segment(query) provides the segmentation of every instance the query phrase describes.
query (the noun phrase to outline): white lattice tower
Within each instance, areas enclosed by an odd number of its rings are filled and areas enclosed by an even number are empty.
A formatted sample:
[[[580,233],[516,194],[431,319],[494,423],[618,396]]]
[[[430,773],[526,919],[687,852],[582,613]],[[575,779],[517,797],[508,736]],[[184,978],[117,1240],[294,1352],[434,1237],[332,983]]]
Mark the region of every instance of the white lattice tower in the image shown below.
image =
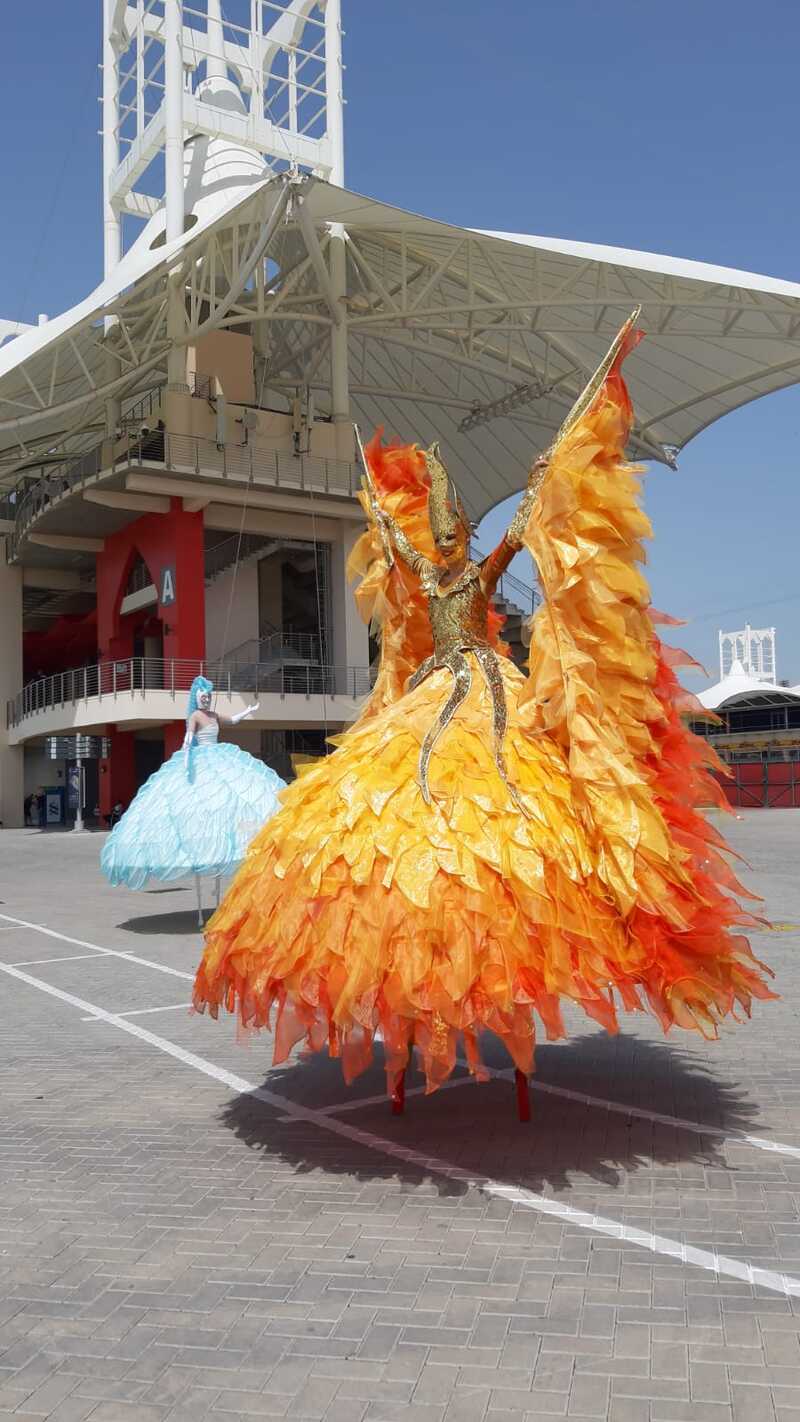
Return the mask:
[[[123,215],[149,219],[165,201],[167,243],[182,234],[184,221],[185,143],[198,135],[225,142],[237,156],[252,155],[253,171],[291,167],[319,174],[338,184],[343,181],[343,145],[340,0],[154,0],[104,0],[103,99],[104,243],[106,277],[113,271],[123,253]]]
[[[747,625],[742,630],[727,632],[719,631],[720,669],[721,680],[728,676],[736,663],[740,663],[745,675],[768,682],[776,682],[775,628],[754,629]]]

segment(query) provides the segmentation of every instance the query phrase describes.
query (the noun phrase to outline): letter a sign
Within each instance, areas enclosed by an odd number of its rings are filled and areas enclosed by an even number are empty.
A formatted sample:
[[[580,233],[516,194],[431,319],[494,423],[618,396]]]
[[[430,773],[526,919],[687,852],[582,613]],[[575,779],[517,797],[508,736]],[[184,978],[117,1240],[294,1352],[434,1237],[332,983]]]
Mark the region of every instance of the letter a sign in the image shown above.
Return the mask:
[[[160,591],[160,602],[161,606],[168,606],[174,603],[176,599],[175,584],[175,568],[173,564],[162,569]]]

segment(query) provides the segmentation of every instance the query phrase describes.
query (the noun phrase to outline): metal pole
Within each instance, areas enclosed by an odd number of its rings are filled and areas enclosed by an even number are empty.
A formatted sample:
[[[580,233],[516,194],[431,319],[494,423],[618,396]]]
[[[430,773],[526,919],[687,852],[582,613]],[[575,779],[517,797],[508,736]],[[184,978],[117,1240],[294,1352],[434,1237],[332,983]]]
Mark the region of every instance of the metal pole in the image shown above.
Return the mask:
[[[83,817],[83,803],[84,799],[83,780],[83,765],[82,760],[79,755],[76,759],[77,767],[77,778],[78,782],[77,789],[77,806],[76,819],[73,832],[83,832],[85,828]]]
[[[122,235],[121,214],[112,203],[112,181],[119,162],[118,119],[118,72],[117,55],[112,39],[114,0],[104,0],[103,31],[103,209],[104,231],[104,274],[107,279],[119,263],[122,253]],[[112,439],[119,423],[121,408],[120,400],[112,397],[105,404],[106,435]],[[119,362],[109,351],[106,360],[108,379],[114,379],[120,374]],[[104,328],[107,337],[115,323],[116,317],[105,317]]]
[[[182,0],[164,0],[165,166],[165,237],[168,245],[182,237],[184,226],[183,132],[182,98],[183,92],[183,29]],[[185,321],[184,299],[181,278],[173,272],[170,276],[167,321],[170,344],[168,356],[168,387],[182,389],[186,383],[186,346],[180,343],[184,333]]]
[[[334,299],[341,304],[342,320],[331,328],[331,374],[332,416],[335,429],[337,458],[352,461],[352,440],[349,428],[350,412],[348,369],[348,346],[347,313],[343,299],[346,294],[346,259],[345,232],[342,223],[332,223],[329,228],[329,260],[331,287]],[[341,0],[327,0],[325,11],[326,95],[327,135],[331,158],[330,183],[341,187],[344,183],[344,149],[341,33]]]
[[[341,26],[341,0],[327,0],[325,12],[326,104],[327,135],[331,157],[330,182],[338,186],[344,186],[344,147],[343,114]]]

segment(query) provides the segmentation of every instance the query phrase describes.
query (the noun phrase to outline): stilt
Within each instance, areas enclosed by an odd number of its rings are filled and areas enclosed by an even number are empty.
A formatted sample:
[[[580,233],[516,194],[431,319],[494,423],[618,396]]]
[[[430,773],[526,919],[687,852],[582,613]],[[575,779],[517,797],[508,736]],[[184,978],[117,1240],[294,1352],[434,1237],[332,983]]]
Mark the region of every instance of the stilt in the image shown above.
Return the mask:
[[[201,897],[201,880],[199,875],[195,875],[196,892],[197,896],[198,921],[198,925],[201,930],[204,926]]]
[[[405,1100],[405,1080],[406,1072],[404,1068],[396,1076],[391,1098],[391,1106],[392,1114],[396,1116],[404,1114]]]
[[[531,1118],[528,1078],[518,1067],[515,1071],[515,1080],[519,1122],[529,1122]]]
[[[217,875],[215,882],[216,906],[218,909],[220,905],[221,889],[221,875]]]

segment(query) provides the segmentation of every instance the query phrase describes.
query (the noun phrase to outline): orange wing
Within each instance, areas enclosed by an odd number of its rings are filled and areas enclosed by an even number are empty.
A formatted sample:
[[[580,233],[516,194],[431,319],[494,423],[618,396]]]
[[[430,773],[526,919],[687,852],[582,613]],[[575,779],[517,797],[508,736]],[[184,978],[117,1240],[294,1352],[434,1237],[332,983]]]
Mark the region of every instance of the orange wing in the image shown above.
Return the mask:
[[[636,336],[620,352],[589,408],[555,450],[548,474],[526,529],[525,542],[538,567],[545,600],[533,620],[529,678],[523,696],[530,730],[554,734],[568,755],[576,808],[597,836],[601,871],[623,912],[637,905],[657,915],[670,911],[659,899],[665,866],[684,883],[701,877],[743,893],[719,851],[725,843],[701,813],[701,807],[726,803],[713,771],[722,766],[709,744],[690,732],[683,718],[694,700],[679,683],[672,667],[692,660],[675,649],[663,647],[655,631],[655,621],[670,621],[651,609],[649,587],[640,567],[652,529],[640,503],[640,468],[627,462],[625,448],[632,424],[632,409],[620,367]],[[732,921],[732,902],[722,902],[710,891],[720,921]]]

